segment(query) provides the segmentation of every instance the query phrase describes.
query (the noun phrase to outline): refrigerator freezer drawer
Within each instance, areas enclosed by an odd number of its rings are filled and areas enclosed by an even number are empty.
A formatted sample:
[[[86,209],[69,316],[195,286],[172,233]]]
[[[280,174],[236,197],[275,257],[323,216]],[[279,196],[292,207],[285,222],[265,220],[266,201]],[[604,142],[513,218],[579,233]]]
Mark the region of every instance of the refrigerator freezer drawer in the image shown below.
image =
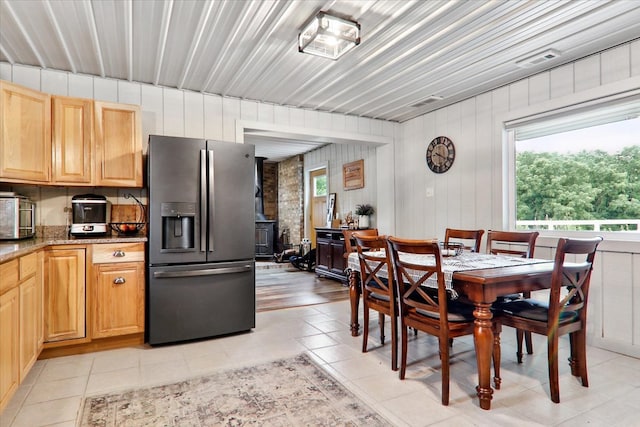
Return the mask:
[[[147,337],[149,344],[155,345],[210,337],[249,330],[255,327],[255,265],[253,259],[240,262],[216,263],[190,265],[149,267],[148,312]]]

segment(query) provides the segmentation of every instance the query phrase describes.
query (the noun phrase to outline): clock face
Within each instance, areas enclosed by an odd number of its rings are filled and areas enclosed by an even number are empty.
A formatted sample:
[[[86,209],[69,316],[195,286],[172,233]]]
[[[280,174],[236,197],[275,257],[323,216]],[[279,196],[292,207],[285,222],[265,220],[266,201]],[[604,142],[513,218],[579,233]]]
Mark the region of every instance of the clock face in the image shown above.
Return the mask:
[[[440,136],[433,139],[428,146],[426,153],[426,162],[430,170],[436,173],[444,173],[450,169],[455,159],[455,148],[453,142],[448,138],[444,136]]]

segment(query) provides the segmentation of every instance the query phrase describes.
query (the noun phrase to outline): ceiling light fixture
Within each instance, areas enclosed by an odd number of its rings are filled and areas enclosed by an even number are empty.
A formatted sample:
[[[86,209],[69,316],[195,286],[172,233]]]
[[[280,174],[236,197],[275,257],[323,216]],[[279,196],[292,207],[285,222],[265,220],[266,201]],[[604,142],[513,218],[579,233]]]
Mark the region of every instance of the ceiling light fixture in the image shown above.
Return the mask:
[[[320,12],[309,22],[308,22],[298,36],[298,51],[335,60],[348,51],[360,43],[360,25],[356,22],[340,18],[330,15],[325,12]]]

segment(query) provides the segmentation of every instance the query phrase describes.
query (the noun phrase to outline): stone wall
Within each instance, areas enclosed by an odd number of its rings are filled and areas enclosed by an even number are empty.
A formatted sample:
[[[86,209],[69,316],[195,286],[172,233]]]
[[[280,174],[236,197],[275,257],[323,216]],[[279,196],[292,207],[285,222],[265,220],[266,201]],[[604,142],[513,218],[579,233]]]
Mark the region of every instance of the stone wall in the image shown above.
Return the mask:
[[[278,220],[278,163],[265,161],[263,164],[263,196],[264,214],[267,220]]]
[[[290,244],[298,245],[304,236],[304,194],[303,187],[304,183],[303,174],[304,167],[303,156],[299,155],[278,163],[277,189],[278,205],[278,224],[279,236],[286,227],[289,231]]]

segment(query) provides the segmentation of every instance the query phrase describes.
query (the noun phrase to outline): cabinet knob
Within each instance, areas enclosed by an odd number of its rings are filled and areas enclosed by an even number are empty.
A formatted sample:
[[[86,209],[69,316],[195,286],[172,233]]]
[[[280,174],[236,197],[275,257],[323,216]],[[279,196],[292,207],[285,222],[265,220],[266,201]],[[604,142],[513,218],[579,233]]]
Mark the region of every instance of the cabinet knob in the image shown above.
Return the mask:
[[[122,284],[124,284],[126,281],[124,277],[118,277],[114,279],[113,283],[117,285]]]
[[[124,251],[120,250],[116,250],[113,252],[113,256],[116,257],[124,257],[126,255]]]

